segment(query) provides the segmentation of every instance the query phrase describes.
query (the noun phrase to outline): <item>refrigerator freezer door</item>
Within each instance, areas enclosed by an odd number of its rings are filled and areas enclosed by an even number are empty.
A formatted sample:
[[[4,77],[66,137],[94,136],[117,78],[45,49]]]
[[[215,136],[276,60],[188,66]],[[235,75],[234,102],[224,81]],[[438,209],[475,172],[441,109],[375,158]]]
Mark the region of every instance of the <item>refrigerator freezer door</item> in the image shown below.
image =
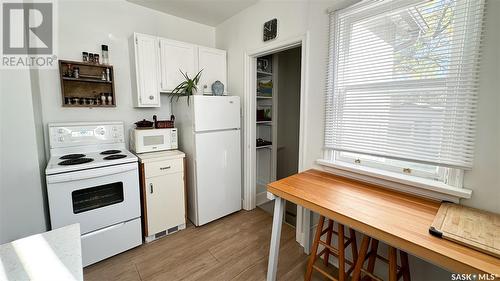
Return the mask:
[[[199,133],[195,137],[196,149],[197,217],[196,225],[202,225],[241,209],[241,171],[240,167],[241,163],[240,144],[240,130],[228,130],[224,131]]]
[[[194,116],[194,128],[195,132],[231,129],[240,128],[240,99],[236,96],[193,96]]]

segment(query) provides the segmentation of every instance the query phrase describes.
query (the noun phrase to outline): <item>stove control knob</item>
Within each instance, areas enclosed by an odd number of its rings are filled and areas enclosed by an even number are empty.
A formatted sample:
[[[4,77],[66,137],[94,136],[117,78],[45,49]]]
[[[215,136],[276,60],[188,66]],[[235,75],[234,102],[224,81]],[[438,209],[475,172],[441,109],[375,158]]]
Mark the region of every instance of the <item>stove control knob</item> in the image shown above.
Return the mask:
[[[118,138],[118,134],[113,134],[113,138]]]
[[[57,139],[61,142],[65,141],[64,140],[64,137],[60,137]]]

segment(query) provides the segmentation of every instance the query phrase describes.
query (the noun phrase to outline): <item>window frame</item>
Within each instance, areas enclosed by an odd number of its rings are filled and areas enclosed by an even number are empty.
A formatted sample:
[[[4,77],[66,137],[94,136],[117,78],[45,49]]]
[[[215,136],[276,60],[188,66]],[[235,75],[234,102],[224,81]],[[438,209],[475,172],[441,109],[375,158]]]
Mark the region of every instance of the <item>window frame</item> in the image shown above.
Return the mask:
[[[358,153],[348,153],[352,155],[346,155],[346,152],[336,150],[333,150],[325,152],[323,160],[334,164],[345,165],[345,164],[371,168],[382,171],[394,173],[402,175],[402,176],[415,177],[441,182],[448,185],[459,188],[463,188],[463,180],[464,170],[461,169],[429,165],[430,166],[435,167],[436,171],[432,173],[414,166],[413,165],[418,163],[407,161],[400,161],[384,157],[365,155]],[[385,159],[389,161],[389,163],[382,163],[378,161],[370,159],[374,157],[381,159]],[[410,171],[406,170],[404,169],[410,169]]]
[[[464,169],[454,168],[435,165],[436,171],[432,173],[431,172],[412,167],[412,164],[420,164],[416,162],[395,160],[391,158],[373,155],[364,155],[360,153],[347,152],[351,154],[357,154],[359,157],[347,156],[344,151],[324,148],[324,156],[320,164],[323,161],[338,165],[348,164],[351,168],[352,165],[371,168],[385,172],[395,173],[403,176],[408,176],[408,178],[415,177],[437,181],[456,188],[463,188]],[[352,33],[352,27],[358,18],[367,12],[361,12],[356,17],[352,17],[343,24],[350,25],[349,30],[342,36],[350,36]],[[390,84],[392,87],[394,84],[403,85],[412,81],[411,80],[393,81],[383,81],[376,83],[378,87]],[[346,86],[344,89],[346,91],[350,88],[360,88],[369,87],[372,83],[365,83],[360,82]],[[375,157],[389,160],[390,164],[383,163],[369,159],[369,157]],[[349,40],[344,40],[344,43],[338,47],[349,50],[350,46]],[[433,82],[446,84],[446,80],[443,78],[430,78]],[[454,61],[460,58],[460,54],[454,54],[451,59]],[[380,9],[378,6],[373,9]],[[451,40],[458,40],[456,37]],[[337,33],[333,36],[339,36]],[[334,70],[337,67],[333,66]]]

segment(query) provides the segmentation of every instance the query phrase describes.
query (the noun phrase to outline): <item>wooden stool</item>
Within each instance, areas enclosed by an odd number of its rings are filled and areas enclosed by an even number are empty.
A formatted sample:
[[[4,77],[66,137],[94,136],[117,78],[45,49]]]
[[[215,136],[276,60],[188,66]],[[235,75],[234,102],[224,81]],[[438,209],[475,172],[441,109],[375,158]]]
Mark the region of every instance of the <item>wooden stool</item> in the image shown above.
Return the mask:
[[[358,281],[363,273],[366,275],[362,280],[373,280],[382,281],[383,279],[373,274],[376,260],[378,259],[389,264],[389,281],[398,281],[402,276],[404,281],[410,281],[410,274],[408,256],[406,252],[399,250],[401,262],[401,266],[397,266],[397,249],[391,246],[388,246],[388,259],[387,259],[377,254],[379,241],[368,236],[364,235],[360,248],[360,249],[353,273],[351,281]],[[366,269],[362,267],[366,260],[368,260],[368,264]],[[369,245],[370,247],[370,251],[368,252]],[[370,245],[371,240],[371,247]]]
[[[339,263],[339,272],[338,281],[342,281],[346,280],[346,276],[349,276],[354,269],[356,259],[358,255],[355,232],[355,231],[349,228],[349,237],[345,237],[344,230],[345,226],[339,223],[336,232],[334,229],[334,221],[328,218],[328,225],[324,230],[323,228],[325,220],[325,216],[320,216],[318,225],[316,231],[316,233],[305,276],[305,280],[307,281],[311,280],[312,272],[315,269],[328,278],[332,280],[338,280],[332,276],[322,269],[316,266],[315,263],[318,257],[323,256],[325,266],[328,266],[329,255],[332,255],[338,257]],[[353,261],[351,261],[345,258],[345,248],[350,245],[351,246]],[[338,248],[336,248],[331,245],[333,233],[338,236]],[[323,245],[325,248],[319,253],[317,253],[319,244]],[[346,272],[345,265],[346,263],[350,265],[350,267]],[[326,241],[322,241],[321,238],[326,233]]]

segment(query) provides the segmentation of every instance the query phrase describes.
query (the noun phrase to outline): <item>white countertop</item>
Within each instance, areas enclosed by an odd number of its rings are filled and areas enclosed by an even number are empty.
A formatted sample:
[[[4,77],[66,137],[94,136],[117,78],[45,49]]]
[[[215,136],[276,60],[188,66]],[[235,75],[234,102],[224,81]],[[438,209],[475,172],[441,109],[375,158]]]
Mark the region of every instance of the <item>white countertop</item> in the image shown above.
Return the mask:
[[[83,271],[81,249],[80,229],[79,224],[74,224],[51,231],[31,236],[0,245],[0,280],[14,280],[18,281],[27,280],[38,280],[42,281],[63,280],[83,280]]]
[[[136,155],[141,163],[145,163],[150,162],[172,159],[184,158],[185,156],[184,152],[177,150],[170,150],[168,151],[161,151],[144,153],[136,154]]]

